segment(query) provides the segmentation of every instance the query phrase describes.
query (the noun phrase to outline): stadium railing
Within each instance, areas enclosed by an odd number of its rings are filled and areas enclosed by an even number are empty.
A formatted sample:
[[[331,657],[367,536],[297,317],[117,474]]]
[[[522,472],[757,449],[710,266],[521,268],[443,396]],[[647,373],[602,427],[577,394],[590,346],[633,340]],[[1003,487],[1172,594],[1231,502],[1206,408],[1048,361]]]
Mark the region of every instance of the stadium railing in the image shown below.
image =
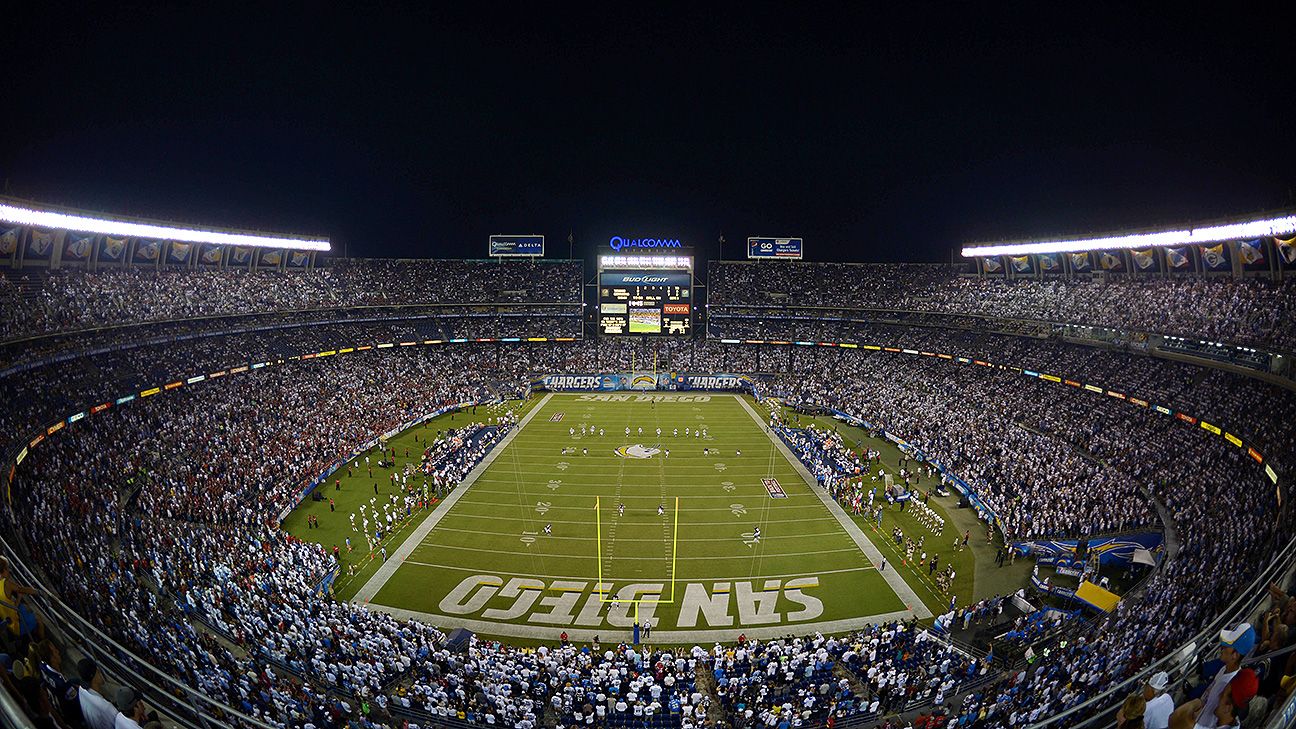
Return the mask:
[[[35,729],[35,726],[23,711],[14,698],[5,689],[0,689],[0,726],[9,727],[16,729]]]
[[[1218,633],[1227,626],[1250,619],[1269,598],[1266,587],[1292,571],[1296,560],[1296,537],[1281,548],[1247,588],[1239,592],[1238,596],[1202,630],[1176,649],[1155,660],[1134,675],[1079,705],[1029,726],[1028,729],[1047,729],[1057,727],[1080,729],[1110,725],[1125,696],[1139,688],[1156,672],[1164,671],[1170,674],[1173,685],[1187,676],[1202,663],[1214,657],[1219,648]]]
[[[1289,729],[1296,724],[1296,692],[1293,692],[1279,709],[1272,714],[1269,722],[1265,725],[1264,729]]]
[[[0,541],[10,561],[12,570],[23,582],[40,590],[41,594],[31,599],[45,627],[83,655],[94,659],[110,682],[130,686],[138,692],[148,707],[156,710],[176,725],[188,729],[209,729],[231,725],[236,721],[239,725],[261,729],[274,729],[271,724],[266,724],[196,690],[158,669],[95,627],[50,591],[37,574],[30,570],[12,545],[5,541]]]

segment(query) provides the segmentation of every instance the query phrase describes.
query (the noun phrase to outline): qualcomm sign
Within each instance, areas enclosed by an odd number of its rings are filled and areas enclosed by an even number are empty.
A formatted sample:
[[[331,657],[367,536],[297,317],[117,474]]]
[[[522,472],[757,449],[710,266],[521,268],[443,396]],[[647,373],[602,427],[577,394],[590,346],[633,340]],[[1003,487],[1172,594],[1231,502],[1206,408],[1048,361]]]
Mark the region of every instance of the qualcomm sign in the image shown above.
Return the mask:
[[[635,238],[627,238],[619,236],[613,236],[610,240],[610,247],[614,250],[619,251],[625,248],[645,248],[652,249],[675,248],[682,248],[681,242],[677,239]]]

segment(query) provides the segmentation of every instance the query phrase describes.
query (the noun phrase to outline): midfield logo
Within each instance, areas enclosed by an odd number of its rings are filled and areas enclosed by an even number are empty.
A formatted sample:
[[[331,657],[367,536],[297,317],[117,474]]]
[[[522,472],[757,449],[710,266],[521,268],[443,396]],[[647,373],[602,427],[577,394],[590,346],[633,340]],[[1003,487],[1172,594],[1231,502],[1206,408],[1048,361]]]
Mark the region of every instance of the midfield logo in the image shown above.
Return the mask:
[[[640,444],[633,444],[635,445],[623,446],[615,449],[615,453],[622,458],[628,458],[645,459],[650,458],[660,453],[660,449],[651,447],[647,447]]]

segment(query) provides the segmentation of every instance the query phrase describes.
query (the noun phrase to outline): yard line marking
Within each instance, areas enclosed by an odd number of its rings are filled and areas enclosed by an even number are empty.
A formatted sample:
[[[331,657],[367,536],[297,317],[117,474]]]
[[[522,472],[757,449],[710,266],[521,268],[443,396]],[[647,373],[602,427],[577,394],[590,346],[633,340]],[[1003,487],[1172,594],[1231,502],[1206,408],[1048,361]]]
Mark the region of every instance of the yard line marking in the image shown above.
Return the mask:
[[[836,523],[835,519],[830,516],[786,519],[779,519],[780,524],[830,521]],[[497,522],[500,518],[496,512],[488,515],[468,514],[461,510],[456,513],[457,518],[466,519],[484,519]],[[736,523],[733,519],[725,521],[700,521],[686,522],[686,526],[732,526]],[[588,525],[588,520],[569,520],[549,519],[548,521],[554,525],[567,524]],[[550,507],[550,511],[562,509],[584,511],[589,511],[587,506],[562,507],[555,504]],[[443,527],[438,531],[451,531],[450,528]],[[492,504],[479,504],[483,506],[495,506]],[[503,534],[499,532],[488,532],[492,534]],[[833,535],[841,532],[834,530]]]
[[[811,573],[807,572],[767,575],[762,575],[761,579],[778,579],[872,571],[876,571],[876,567],[871,565],[828,570],[819,570]],[[595,578],[590,575],[539,575],[531,573],[513,572],[491,569],[489,574],[512,577],[529,577],[548,580],[568,580],[592,582]],[[449,565],[412,560],[406,560],[405,564],[423,567],[475,573],[480,570],[460,565]],[[750,576],[743,576],[701,577],[687,577],[690,582],[726,581],[730,582],[748,580]]]
[[[687,498],[691,501],[697,499],[733,499],[733,494],[708,495],[704,494],[689,494]],[[596,496],[609,495],[601,491],[593,493],[577,493],[575,485],[570,489],[565,489],[565,495],[582,496],[592,498]],[[619,497],[621,500],[640,499],[656,501],[660,502],[660,497],[651,495],[627,495]],[[492,494],[515,494],[515,492],[506,490],[481,488],[475,493]],[[683,488],[700,488],[713,486],[716,484],[699,484],[693,485],[672,483],[672,486],[679,486]],[[786,498],[814,498],[813,494],[792,494]],[[537,486],[532,493],[545,494],[549,492],[538,490],[543,487]],[[530,475],[534,476],[534,472]]]
[[[721,507],[691,507],[687,510],[691,512],[707,512],[711,511],[728,512],[732,511],[729,506],[723,506]],[[464,506],[476,506],[497,507],[501,505],[498,501],[481,501],[465,502]],[[588,511],[589,506],[581,507],[562,507],[555,505],[552,509],[564,508],[569,509],[574,508]],[[593,499],[594,494],[588,495],[588,497]],[[625,498],[637,498],[635,497],[622,497]],[[802,507],[792,507],[796,509]]]
[[[519,555],[523,556],[536,553],[529,551],[518,551],[437,544],[427,544],[428,549],[439,550],[450,549],[471,552],[497,554]],[[774,556],[778,558],[789,557],[811,556],[840,553],[858,553],[858,547],[798,552],[782,552]],[[589,560],[593,559],[593,555],[554,554],[550,553],[542,555],[545,559],[576,559]],[[691,557],[678,557],[682,560],[706,560],[713,561],[718,558],[714,554]],[[654,561],[661,561],[656,557],[621,558]],[[389,557],[388,564],[393,561]]]
[[[503,438],[436,507],[394,551],[352,598],[353,603],[369,602],[396,572],[399,566],[423,541],[430,532],[469,489],[475,481],[524,429],[536,413],[540,411],[553,395],[549,393],[523,417],[516,427]]]
[[[473,530],[447,527],[441,527],[435,531],[441,533],[458,533],[502,537],[514,537],[514,534],[506,534],[496,531]],[[801,532],[791,535],[768,536],[762,539],[799,539],[803,537],[823,537],[844,536],[840,530],[835,530],[830,532],[817,533]],[[562,540],[597,541],[597,537],[585,536],[564,536],[551,534],[545,536],[545,539]],[[730,542],[735,538],[731,536],[724,537],[691,537],[686,541],[693,542],[723,541]],[[659,543],[661,539],[653,538],[622,538],[622,541]],[[571,523],[587,524],[587,522],[568,522],[548,521],[552,524]],[[650,527],[654,524],[634,524],[629,526]],[[734,527],[735,522],[722,522],[726,525]]]

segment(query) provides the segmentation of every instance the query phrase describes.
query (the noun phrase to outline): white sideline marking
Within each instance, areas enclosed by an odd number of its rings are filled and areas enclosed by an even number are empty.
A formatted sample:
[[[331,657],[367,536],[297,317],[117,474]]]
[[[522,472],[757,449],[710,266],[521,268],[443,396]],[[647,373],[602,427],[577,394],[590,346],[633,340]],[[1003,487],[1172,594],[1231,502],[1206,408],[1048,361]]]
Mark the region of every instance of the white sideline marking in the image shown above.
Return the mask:
[[[814,477],[782,440],[766,429],[765,421],[738,395],[732,395],[798,472],[814,494],[818,496],[830,514],[836,517],[841,526],[873,564],[878,564],[882,559],[881,553],[834,499],[829,496],[826,490],[820,487]],[[929,618],[933,615],[914,591],[899,575],[895,569],[879,572],[891,588],[911,609],[902,613],[906,617]]]
[[[513,430],[491,450],[450,493],[414,530],[377,570],[352,598],[353,602],[369,602],[394,574],[399,566],[422,542],[427,535],[468,490],[478,477],[506,448],[548,401],[553,393],[546,395],[527,413]]]

